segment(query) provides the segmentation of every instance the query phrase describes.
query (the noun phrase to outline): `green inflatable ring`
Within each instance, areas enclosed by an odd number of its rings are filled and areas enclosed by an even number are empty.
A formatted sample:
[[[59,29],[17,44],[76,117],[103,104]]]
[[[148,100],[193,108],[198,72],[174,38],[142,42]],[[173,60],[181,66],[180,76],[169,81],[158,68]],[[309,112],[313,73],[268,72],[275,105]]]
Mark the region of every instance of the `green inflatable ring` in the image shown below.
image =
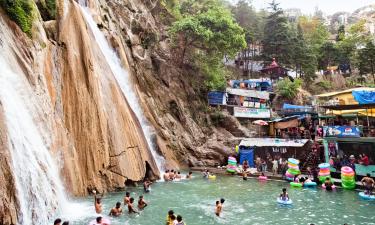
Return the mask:
[[[288,172],[291,174],[296,175],[300,174],[300,170],[292,169],[288,169]]]
[[[348,179],[345,178],[344,180],[342,177],[341,181],[344,182],[355,182],[354,178]]]
[[[319,179],[323,184],[326,180],[326,178],[329,178],[331,181],[331,176],[320,176]]]
[[[346,189],[350,190],[355,189],[356,185],[354,182],[354,185],[347,185],[343,183],[342,182],[342,186],[345,190]]]
[[[295,187],[302,187],[302,183],[290,182],[290,186]]]

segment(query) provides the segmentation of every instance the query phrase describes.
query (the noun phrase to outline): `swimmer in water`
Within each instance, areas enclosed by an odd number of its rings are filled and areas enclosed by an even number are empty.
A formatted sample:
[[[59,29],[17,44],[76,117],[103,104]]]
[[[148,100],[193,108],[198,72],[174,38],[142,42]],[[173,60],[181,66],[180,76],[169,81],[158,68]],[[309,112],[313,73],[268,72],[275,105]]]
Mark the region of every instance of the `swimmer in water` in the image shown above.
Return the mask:
[[[181,179],[182,177],[180,173],[181,172],[177,172],[176,179]]]
[[[102,197],[97,197],[96,192],[96,190],[91,191],[94,193],[94,198],[95,210],[97,214],[101,214],[102,213],[102,209],[101,198],[103,197],[103,193],[101,196]]]
[[[141,211],[142,210],[146,207],[147,207],[147,204],[144,200],[143,196],[141,195],[139,198],[138,203],[138,207]]]
[[[126,192],[126,194],[124,198],[124,204],[125,206],[129,204],[130,200],[130,193],[128,192]]]
[[[286,193],[286,188],[284,188],[283,187],[282,192],[279,197],[281,198],[281,200],[285,201],[289,200],[289,197],[287,191]]]
[[[177,217],[177,224],[175,225],[186,225],[184,221],[183,222],[182,217],[183,216],[179,215]]]
[[[169,210],[168,213],[166,220],[166,225],[168,225],[172,224],[173,225],[173,221],[175,220],[172,220],[172,216],[174,216],[174,211],[173,210]]]
[[[216,201],[216,207],[215,214],[218,216],[220,216],[221,213],[223,208],[223,205],[225,201],[225,199],[221,198],[220,201]]]
[[[325,187],[327,191],[332,191],[333,188],[332,187],[333,185],[329,177],[327,177],[324,183]]]
[[[122,213],[121,203],[119,202],[117,202],[115,207],[111,209],[110,213],[108,214],[111,216],[117,217],[121,215]]]
[[[144,190],[146,193],[149,192],[150,192],[150,187],[152,183],[148,178],[146,178],[143,184]]]
[[[133,206],[134,200],[135,199],[131,197],[128,204],[128,210],[129,214],[134,213],[138,213],[134,208]]]
[[[169,170],[166,170],[163,176],[165,182],[166,181],[170,181],[169,172]]]
[[[192,177],[192,172],[191,171],[187,174],[186,179],[191,179]]]

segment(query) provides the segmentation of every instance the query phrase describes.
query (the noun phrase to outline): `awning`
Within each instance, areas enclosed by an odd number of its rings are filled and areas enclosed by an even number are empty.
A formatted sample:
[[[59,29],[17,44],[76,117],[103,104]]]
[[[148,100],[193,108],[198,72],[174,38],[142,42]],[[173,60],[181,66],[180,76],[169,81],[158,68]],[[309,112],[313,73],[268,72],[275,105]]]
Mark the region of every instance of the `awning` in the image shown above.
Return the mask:
[[[226,91],[229,95],[230,94],[241,96],[256,98],[261,99],[269,100],[269,92],[263,91],[257,91],[253,90],[241,89],[227,88]]]
[[[283,122],[276,122],[274,126],[275,129],[285,129],[289,128],[298,127],[299,124],[298,119],[294,119],[289,121]]]
[[[349,93],[353,91],[375,91],[375,88],[361,87],[359,88],[354,88],[341,91],[333,92],[326,93],[318,95],[314,95],[317,97],[330,97],[346,93]]]
[[[240,143],[239,146],[250,147],[255,147],[253,146],[260,147],[302,147],[310,140],[308,139],[297,139],[293,140],[289,139],[267,138],[245,138],[247,139],[243,139]]]

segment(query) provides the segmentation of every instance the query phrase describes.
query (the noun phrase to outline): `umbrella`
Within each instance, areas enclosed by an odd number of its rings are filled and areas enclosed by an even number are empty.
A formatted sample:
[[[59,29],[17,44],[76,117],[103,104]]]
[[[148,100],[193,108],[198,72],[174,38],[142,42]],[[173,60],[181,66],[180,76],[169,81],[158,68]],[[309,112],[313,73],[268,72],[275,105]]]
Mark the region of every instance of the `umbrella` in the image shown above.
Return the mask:
[[[265,121],[261,120],[255,120],[257,121],[253,121],[253,124],[263,126],[265,126],[269,124]]]
[[[252,124],[263,126],[265,126],[269,124],[265,121],[261,120],[256,120],[252,122],[254,123]],[[259,128],[259,132],[258,130],[259,136],[261,136],[260,126]]]

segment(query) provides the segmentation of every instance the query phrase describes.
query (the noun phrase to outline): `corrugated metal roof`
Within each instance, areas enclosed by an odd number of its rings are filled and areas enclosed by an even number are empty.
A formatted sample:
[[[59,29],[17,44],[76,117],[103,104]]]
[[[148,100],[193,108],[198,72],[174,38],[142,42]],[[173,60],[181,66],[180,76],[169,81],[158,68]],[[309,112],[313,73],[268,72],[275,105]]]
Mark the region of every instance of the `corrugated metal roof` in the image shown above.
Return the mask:
[[[239,146],[253,147],[253,146],[260,147],[302,147],[310,140],[308,139],[296,139],[294,140],[288,139],[268,138],[245,138],[247,139],[243,139],[240,143]]]

